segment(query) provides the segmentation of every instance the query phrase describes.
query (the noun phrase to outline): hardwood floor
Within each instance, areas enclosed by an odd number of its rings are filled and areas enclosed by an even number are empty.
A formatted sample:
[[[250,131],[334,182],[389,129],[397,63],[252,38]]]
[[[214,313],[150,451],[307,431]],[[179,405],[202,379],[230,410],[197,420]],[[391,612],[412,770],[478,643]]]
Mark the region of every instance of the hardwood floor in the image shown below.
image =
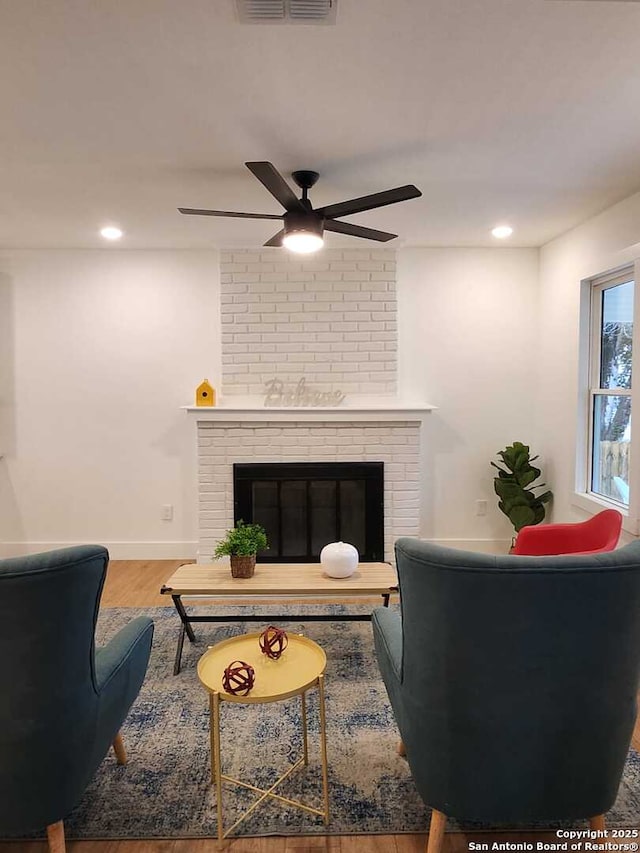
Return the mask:
[[[170,595],[161,595],[159,591],[164,583],[179,566],[192,561],[188,560],[166,560],[132,561],[112,560],[109,565],[101,602],[101,607],[128,607],[174,606]]]
[[[67,853],[425,853],[426,834],[402,834],[398,835],[368,835],[295,837],[241,838],[226,842],[219,848],[216,839],[180,840],[114,841],[67,841]],[[554,833],[446,833],[441,853],[469,853],[469,842],[548,842],[559,841]],[[1,853],[47,853],[46,842],[0,842]]]
[[[227,842],[220,849],[215,839],[194,840],[104,841],[67,841],[67,853],[220,853],[312,853],[424,853],[426,835],[403,834],[399,835],[371,835],[251,838],[239,839]],[[550,841],[556,838],[554,833],[523,833],[516,836],[512,833],[450,833],[445,835],[442,853],[469,853],[469,842],[474,841]],[[0,842],[1,853],[47,853],[46,842]]]
[[[329,853],[424,853],[426,834],[402,834],[398,835],[368,835],[249,838],[225,842],[223,849],[224,853]],[[177,567],[188,560],[150,560],[146,561],[111,561],[102,598],[102,607],[128,607],[173,606],[170,596],[161,596],[158,590]],[[216,853],[220,849],[215,839],[187,840],[157,840],[67,841],[67,853]],[[462,833],[446,833],[442,853],[468,853],[470,841],[497,842],[553,842],[558,840],[554,832],[520,833],[506,832]],[[0,853],[47,853],[47,843],[39,842],[0,842]],[[640,753],[640,719],[636,724],[632,744]],[[640,814],[637,823],[640,829]]]

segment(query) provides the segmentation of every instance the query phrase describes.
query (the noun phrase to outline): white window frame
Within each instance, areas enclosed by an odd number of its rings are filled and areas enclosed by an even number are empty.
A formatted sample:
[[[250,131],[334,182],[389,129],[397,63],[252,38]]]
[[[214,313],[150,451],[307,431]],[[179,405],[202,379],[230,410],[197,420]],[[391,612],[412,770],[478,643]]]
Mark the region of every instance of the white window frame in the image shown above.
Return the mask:
[[[634,535],[640,535],[640,414],[640,294],[637,287],[640,271],[640,260],[615,270],[582,281],[580,367],[580,392],[576,471],[576,490],[573,503],[592,512],[597,512],[605,508],[615,508],[623,514],[623,528]],[[632,425],[630,444],[629,505],[592,491],[594,405],[597,395],[631,396]],[[600,384],[601,329],[602,292],[607,289],[631,281],[635,281],[634,292],[634,319],[632,369],[632,389],[601,389]]]

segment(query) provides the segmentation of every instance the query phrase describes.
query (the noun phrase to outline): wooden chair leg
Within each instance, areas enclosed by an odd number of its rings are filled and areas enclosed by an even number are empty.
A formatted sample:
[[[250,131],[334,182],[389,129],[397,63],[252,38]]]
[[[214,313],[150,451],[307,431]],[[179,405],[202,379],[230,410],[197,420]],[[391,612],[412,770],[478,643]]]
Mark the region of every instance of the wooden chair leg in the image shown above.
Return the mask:
[[[49,853],[65,853],[66,849],[65,843],[64,826],[63,821],[61,820],[56,823],[47,826],[47,836]]]
[[[604,814],[600,814],[589,819],[590,829],[595,830],[605,830],[605,819]]]
[[[406,750],[404,744],[402,740],[401,739],[398,743],[397,748],[397,753],[402,757],[406,757]]]
[[[446,821],[446,815],[434,809],[432,811],[430,827],[427,842],[426,853],[440,853],[444,837]]]
[[[116,757],[118,765],[125,765],[127,762],[127,756],[126,751],[121,733],[119,732],[116,736],[113,742],[113,747]]]

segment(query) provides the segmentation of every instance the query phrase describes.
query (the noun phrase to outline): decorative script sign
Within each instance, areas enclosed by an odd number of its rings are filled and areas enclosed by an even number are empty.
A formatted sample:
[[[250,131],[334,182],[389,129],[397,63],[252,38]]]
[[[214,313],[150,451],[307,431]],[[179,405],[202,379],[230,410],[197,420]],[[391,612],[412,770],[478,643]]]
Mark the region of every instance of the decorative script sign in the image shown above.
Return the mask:
[[[300,378],[295,388],[286,389],[283,381],[276,377],[265,383],[266,394],[264,400],[264,407],[326,407],[337,406],[344,400],[345,396],[341,391],[323,392],[314,390],[306,385],[305,377]]]

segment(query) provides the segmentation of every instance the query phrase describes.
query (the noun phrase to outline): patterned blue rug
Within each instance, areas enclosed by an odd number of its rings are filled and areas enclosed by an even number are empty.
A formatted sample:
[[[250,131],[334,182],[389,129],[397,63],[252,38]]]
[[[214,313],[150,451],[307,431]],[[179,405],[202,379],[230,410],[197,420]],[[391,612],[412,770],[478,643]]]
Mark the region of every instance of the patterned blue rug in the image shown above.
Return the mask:
[[[262,629],[260,624],[196,625],[197,645],[186,642],[181,675],[171,675],[179,623],[173,608],[114,608],[101,611],[97,637],[101,644],[136,614],[150,614],[156,623],[154,645],[146,681],[122,731],[130,762],[119,768],[110,752],[78,806],[65,822],[68,837],[90,839],[212,837],[216,835],[215,797],[210,784],[208,698],[196,677],[196,662],[209,645],[234,634]],[[406,761],[396,754],[398,733],[375,659],[370,623],[340,622],[283,623],[287,630],[302,633],[320,643],[328,655],[326,678],[328,749],[330,770],[331,824],[326,829],[320,818],[274,801],[261,805],[237,831],[240,835],[386,833],[425,832],[430,818],[415,789]],[[222,705],[222,754],[225,772],[267,788],[299,754],[301,748],[299,699],[268,705]],[[321,796],[316,692],[310,692],[310,765],[293,774],[279,792],[318,806]],[[630,753],[616,805],[606,818],[610,827],[637,827],[640,816],[640,755]],[[226,785],[224,798],[225,826],[229,826],[256,796]],[[295,606],[295,613],[319,612],[319,606]],[[233,608],[240,618],[245,609]]]

